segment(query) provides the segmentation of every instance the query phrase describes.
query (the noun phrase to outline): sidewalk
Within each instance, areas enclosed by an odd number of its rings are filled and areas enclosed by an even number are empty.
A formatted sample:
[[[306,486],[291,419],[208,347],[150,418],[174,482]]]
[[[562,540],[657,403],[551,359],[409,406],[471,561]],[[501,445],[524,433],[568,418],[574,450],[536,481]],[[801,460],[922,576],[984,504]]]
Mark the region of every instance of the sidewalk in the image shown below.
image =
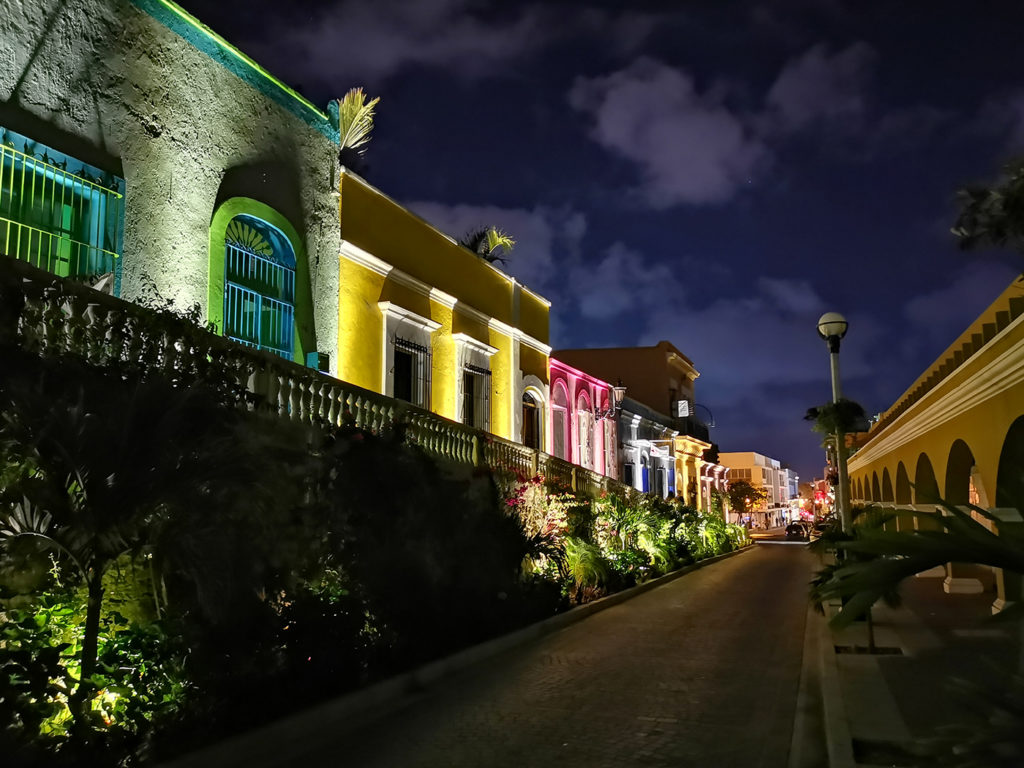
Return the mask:
[[[956,677],[980,683],[997,683],[1018,670],[1021,650],[1019,625],[989,621],[994,594],[991,571],[977,566],[971,569],[986,589],[980,594],[946,594],[941,577],[908,578],[899,589],[904,605],[895,609],[879,604],[874,608],[876,654],[866,654],[867,630],[865,621],[838,632],[828,627],[824,618],[818,618],[821,686],[830,768],[917,765],[905,749],[916,739],[933,736],[938,726],[971,722],[968,706],[948,685]],[[832,617],[839,608],[831,605],[826,612]]]

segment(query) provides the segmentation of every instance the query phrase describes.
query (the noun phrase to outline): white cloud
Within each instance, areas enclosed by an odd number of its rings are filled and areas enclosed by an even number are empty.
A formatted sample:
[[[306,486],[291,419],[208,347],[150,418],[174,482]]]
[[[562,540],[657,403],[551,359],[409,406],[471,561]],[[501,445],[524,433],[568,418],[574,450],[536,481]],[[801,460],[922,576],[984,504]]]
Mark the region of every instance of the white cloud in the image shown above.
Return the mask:
[[[625,69],[603,77],[578,78],[569,93],[569,104],[592,119],[590,135],[600,145],[636,163],[643,177],[640,193],[654,208],[665,208],[680,204],[718,203],[728,200],[755,175],[767,156],[765,146],[724,103],[722,94],[714,91],[699,92],[690,75],[649,58],[641,58]]]
[[[682,295],[682,288],[670,266],[664,263],[648,263],[640,254],[630,250],[620,242],[616,242],[606,251],[604,256],[594,265],[585,262],[578,264],[570,271],[568,283],[573,287],[573,294],[578,304],[580,314],[587,319],[609,319],[628,312],[638,312],[651,305]]]
[[[825,120],[859,121],[866,112],[866,87],[875,57],[873,50],[866,43],[858,42],[832,55],[824,44],[816,45],[797,58],[787,63],[767,93],[766,104],[770,115],[786,131],[799,130],[816,121]]]
[[[625,52],[642,43],[658,23],[658,15],[628,11],[612,13],[595,8],[577,7],[570,10],[540,3],[514,5],[501,14],[485,14],[477,0],[422,0],[416,3],[399,0],[345,0],[328,4],[296,25],[294,16],[279,26],[271,42],[253,41],[245,47],[258,59],[269,58],[269,50],[294,52],[292,58],[284,61],[285,70],[277,74],[306,83],[313,79],[323,86],[334,86],[340,96],[353,83],[376,85],[411,65],[444,68],[459,77],[476,77],[503,71],[502,65],[519,59],[554,42],[578,34],[606,34],[618,52]]]
[[[567,273],[569,263],[578,258],[580,243],[586,231],[586,220],[583,215],[570,209],[558,209],[541,206],[531,209],[461,204],[451,205],[428,201],[406,202],[408,208],[457,240],[467,233],[483,226],[496,226],[510,234],[517,242],[506,264],[496,265],[529,287],[551,299],[563,284],[562,276]]]

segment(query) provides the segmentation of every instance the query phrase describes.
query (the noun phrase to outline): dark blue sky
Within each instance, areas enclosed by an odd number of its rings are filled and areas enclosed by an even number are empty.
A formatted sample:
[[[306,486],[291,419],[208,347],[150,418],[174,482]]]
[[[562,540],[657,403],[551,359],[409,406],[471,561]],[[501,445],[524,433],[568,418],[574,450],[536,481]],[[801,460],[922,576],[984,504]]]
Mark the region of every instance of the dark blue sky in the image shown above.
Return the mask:
[[[715,413],[714,439],[727,451],[755,450],[792,463],[805,480],[821,472],[822,453],[801,415],[830,396],[827,353],[814,328],[822,311],[841,310],[852,322],[842,355],[844,391],[873,413],[886,409],[1021,269],[1012,254],[964,254],[947,233],[956,216],[955,190],[966,183],[993,179],[1003,161],[1024,148],[1024,4],[1018,1],[906,3],[814,0],[767,3],[601,3],[350,0],[288,3],[186,0],[185,7],[319,105],[357,85],[382,98],[364,174],[369,181],[456,237],[477,225],[501,225],[519,241],[507,270],[552,300],[552,344],[557,347],[649,344],[667,338],[692,358],[700,372],[696,398]]]

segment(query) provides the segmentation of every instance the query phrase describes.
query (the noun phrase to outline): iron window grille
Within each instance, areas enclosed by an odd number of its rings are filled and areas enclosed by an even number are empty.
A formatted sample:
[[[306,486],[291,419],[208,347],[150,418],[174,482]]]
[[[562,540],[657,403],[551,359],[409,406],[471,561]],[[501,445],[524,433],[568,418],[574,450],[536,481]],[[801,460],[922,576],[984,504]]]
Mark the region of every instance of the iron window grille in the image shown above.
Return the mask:
[[[429,404],[430,386],[431,353],[429,347],[417,343],[413,341],[396,335],[393,339],[394,360],[391,372],[393,377],[392,396],[397,399],[404,400],[420,407],[427,408]]]
[[[491,370],[466,363],[463,368],[462,417],[462,423],[478,429],[489,431],[490,425],[490,407],[489,403]]]
[[[294,257],[280,236],[275,236],[273,229],[256,218],[241,216],[231,221],[225,241],[225,301],[224,308],[225,336],[248,347],[266,350],[289,359],[293,357],[295,327],[294,312],[295,280]]]
[[[117,260],[122,254],[124,180],[106,173],[0,126],[0,247],[3,253],[62,277],[85,278],[116,272]]]

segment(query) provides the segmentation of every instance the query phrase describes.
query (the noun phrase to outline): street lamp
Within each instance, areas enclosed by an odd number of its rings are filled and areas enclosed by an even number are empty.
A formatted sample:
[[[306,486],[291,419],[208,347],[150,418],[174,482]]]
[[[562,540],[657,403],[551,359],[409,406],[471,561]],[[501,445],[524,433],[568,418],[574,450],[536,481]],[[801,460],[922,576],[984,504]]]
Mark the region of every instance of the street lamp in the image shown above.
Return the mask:
[[[595,417],[597,420],[613,418],[621,409],[625,394],[627,388],[622,383],[621,379],[619,379],[616,386],[611,387],[613,399],[607,408],[595,408]]]
[[[830,355],[832,394],[833,404],[838,404],[841,398],[839,363],[840,342],[848,330],[848,322],[840,313],[828,312],[821,316],[817,324],[818,333],[827,343]],[[850,516],[847,465],[844,433],[840,424],[835,431],[835,451],[838,473],[837,503],[843,532],[850,533],[852,529],[852,520]]]

